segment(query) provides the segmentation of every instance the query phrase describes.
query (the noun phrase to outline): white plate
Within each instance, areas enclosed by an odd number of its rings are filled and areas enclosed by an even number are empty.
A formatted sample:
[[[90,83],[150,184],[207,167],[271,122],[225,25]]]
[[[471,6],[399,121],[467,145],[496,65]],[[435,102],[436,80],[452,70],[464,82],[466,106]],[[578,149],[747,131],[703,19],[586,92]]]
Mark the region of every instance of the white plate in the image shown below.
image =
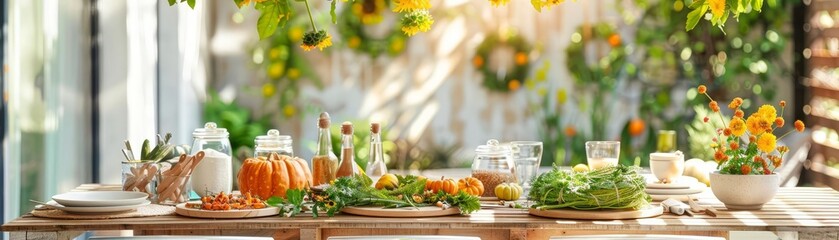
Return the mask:
[[[652,197],[652,201],[663,201],[669,198],[672,198],[678,201],[685,202],[689,202],[688,198],[692,198],[694,200],[698,200],[698,195],[693,194],[695,195],[649,195]]]
[[[95,207],[118,206],[123,206],[136,205],[142,203],[147,200],[148,195],[146,193],[125,191],[89,191],[87,192],[69,192],[53,196],[52,199],[59,204],[68,207]]]
[[[687,189],[691,187],[699,181],[697,179],[689,176],[681,176],[677,178],[671,183],[660,183],[655,177],[651,175],[646,175],[647,179],[646,188],[649,189]]]
[[[95,207],[70,207],[64,206],[54,201],[46,202],[47,207],[62,210],[67,212],[80,213],[106,213],[121,212],[125,211],[134,210],[140,207],[149,205],[151,201],[145,200],[139,204],[124,206],[117,206]]]
[[[649,188],[645,189],[645,192],[652,195],[683,195],[698,194],[703,192],[708,188],[703,184],[699,183],[695,183],[689,187],[691,188],[685,189],[659,189]]]

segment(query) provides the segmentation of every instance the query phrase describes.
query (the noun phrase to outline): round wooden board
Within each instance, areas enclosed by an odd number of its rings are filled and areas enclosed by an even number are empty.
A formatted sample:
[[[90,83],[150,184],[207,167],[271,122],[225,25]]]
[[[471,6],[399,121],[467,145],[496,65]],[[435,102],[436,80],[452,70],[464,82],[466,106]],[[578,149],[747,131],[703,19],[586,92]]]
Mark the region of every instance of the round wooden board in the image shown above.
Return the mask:
[[[273,207],[269,207],[262,209],[234,210],[214,211],[197,209],[187,208],[185,207],[186,203],[181,203],[176,206],[175,212],[179,215],[190,217],[201,218],[226,219],[249,218],[271,216],[279,214],[279,208]]]
[[[349,214],[374,217],[392,217],[396,218],[425,217],[434,217],[454,215],[459,215],[460,211],[458,207],[449,208],[444,210],[439,207],[433,206],[425,206],[427,207],[412,208],[414,207],[394,208],[370,207],[345,207],[340,210],[343,212]]]
[[[636,210],[576,210],[570,209],[548,210],[529,209],[529,214],[542,217],[564,219],[591,220],[612,220],[633,219],[655,217],[663,214],[663,209],[658,204],[654,204],[644,209]]]

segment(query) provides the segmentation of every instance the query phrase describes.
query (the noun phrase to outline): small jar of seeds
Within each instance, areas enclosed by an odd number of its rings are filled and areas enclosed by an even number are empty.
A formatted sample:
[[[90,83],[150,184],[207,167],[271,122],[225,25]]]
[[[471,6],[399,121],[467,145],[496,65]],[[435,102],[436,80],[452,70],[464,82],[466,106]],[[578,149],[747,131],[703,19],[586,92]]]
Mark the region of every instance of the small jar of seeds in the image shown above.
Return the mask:
[[[495,187],[503,183],[517,183],[515,164],[513,160],[512,149],[509,145],[501,145],[496,139],[491,139],[484,145],[479,145],[475,151],[476,154],[472,166],[472,177],[476,178],[482,182],[485,190],[482,197],[495,197]]]

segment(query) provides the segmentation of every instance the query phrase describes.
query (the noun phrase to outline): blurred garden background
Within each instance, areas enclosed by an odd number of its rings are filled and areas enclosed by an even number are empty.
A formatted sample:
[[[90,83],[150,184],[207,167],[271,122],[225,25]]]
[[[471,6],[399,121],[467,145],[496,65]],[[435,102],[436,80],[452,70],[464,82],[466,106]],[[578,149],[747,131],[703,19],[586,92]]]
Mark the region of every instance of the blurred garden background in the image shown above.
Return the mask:
[[[4,198],[4,215],[7,220],[30,210],[27,199],[41,199],[88,182],[118,183],[123,140],[137,141],[172,131],[176,144],[191,144],[193,130],[210,120],[229,130],[237,161],[251,155],[255,137],[275,128],[292,137],[296,154],[309,160],[315,151],[317,114],[327,110],[335,123],[350,121],[356,124],[357,159],[362,166],[366,165],[367,124],[374,121],[383,123],[388,168],[406,170],[469,167],[476,147],[493,138],[501,141],[534,140],[545,142],[543,166],[585,163],[585,140],[621,140],[621,163],[648,166],[649,153],[655,151],[659,130],[675,130],[678,148],[689,158],[712,160],[713,127],[701,122],[708,115],[707,102],[694,90],[703,83],[715,99],[744,98],[744,109],[785,100],[793,107],[784,113],[786,119],[808,119],[805,114],[820,112],[823,119],[835,119],[837,76],[832,57],[839,53],[839,34],[832,30],[838,15],[798,1],[766,0],[761,13],[749,12],[719,28],[703,20],[692,31],[685,31],[692,1],[620,0],[567,1],[539,12],[527,1],[511,1],[502,7],[485,0],[433,0],[430,14],[435,18],[431,30],[408,37],[400,29],[402,13],[394,13],[391,0],[360,0],[338,3],[334,25],[327,1],[313,1],[312,20],[304,13],[305,5],[290,3],[297,10],[282,28],[261,40],[257,30],[259,12],[251,8],[239,8],[231,1],[194,1],[194,8],[184,3],[173,5],[161,0],[74,1],[44,0],[6,0],[3,13],[10,33],[4,36]],[[330,32],[332,47],[307,52],[299,47],[311,22]],[[839,141],[835,128],[815,128],[814,135],[827,146]],[[812,79],[824,79],[823,90],[810,90]],[[826,166],[836,164],[836,159],[825,159]]]

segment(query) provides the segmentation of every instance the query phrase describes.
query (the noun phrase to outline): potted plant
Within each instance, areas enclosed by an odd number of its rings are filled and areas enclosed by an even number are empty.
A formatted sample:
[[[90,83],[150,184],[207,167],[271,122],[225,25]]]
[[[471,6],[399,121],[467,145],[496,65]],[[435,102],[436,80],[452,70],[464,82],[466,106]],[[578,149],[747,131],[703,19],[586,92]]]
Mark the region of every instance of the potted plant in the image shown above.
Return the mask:
[[[794,131],[803,131],[806,125],[800,120],[794,121],[794,130],[789,131],[778,137],[774,134],[775,130],[784,126],[783,112],[786,105],[785,100],[778,103],[782,114],[778,115],[775,106],[769,105],[763,105],[757,111],[746,117],[741,107],[744,99],[734,98],[727,107],[734,112],[734,116],[727,120],[720,112],[720,105],[706,93],[707,88],[702,84],[697,89],[699,93],[706,96],[710,101],[709,106],[719,117],[718,121],[707,116],[703,119],[706,123],[714,125],[716,129],[716,135],[710,147],[714,150],[714,159],[718,164],[718,171],[711,173],[710,178],[712,192],[728,209],[737,210],[750,210],[759,209],[774,197],[780,185],[780,178],[774,171],[781,166],[783,155],[789,151],[789,147],[777,145],[777,141]]]

